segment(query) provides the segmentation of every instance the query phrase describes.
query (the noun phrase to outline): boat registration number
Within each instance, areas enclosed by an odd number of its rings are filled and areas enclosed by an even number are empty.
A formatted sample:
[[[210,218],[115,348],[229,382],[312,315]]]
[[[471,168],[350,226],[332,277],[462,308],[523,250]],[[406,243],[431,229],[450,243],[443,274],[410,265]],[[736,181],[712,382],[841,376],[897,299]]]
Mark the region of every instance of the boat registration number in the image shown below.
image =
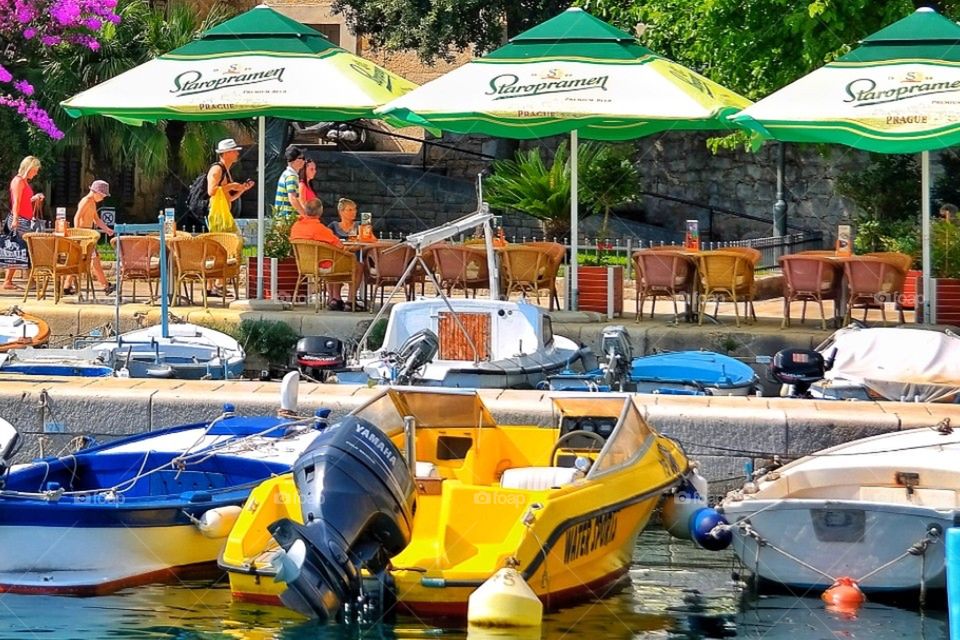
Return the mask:
[[[865,511],[857,509],[810,509],[812,523],[817,540],[821,542],[840,542],[847,543],[863,541],[865,530]]]

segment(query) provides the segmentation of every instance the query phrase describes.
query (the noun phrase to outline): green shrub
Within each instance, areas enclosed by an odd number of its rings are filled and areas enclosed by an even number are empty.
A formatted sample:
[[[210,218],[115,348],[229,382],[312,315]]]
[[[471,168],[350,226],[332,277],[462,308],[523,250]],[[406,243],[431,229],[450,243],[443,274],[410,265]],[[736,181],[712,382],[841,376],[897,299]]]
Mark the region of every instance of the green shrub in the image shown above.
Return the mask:
[[[247,351],[258,354],[265,358],[272,364],[285,365],[289,363],[291,350],[299,339],[298,333],[285,323],[280,321],[264,320],[243,320],[239,326],[236,338]]]

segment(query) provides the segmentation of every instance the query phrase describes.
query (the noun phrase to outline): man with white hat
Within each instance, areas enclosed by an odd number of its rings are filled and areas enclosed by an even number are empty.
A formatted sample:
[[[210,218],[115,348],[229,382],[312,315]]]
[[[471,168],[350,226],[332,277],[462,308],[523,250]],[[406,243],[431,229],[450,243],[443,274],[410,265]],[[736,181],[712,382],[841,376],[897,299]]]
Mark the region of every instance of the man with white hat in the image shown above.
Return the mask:
[[[77,212],[74,218],[74,227],[80,229],[98,229],[110,236],[114,235],[114,231],[104,223],[98,214],[97,205],[110,196],[109,184],[103,180],[94,180],[90,186],[88,194],[83,197],[78,204]],[[92,257],[91,265],[94,275],[103,288],[106,295],[112,294],[115,290],[115,285],[108,282],[98,255],[95,251]],[[74,292],[72,284],[68,286],[63,293],[70,295]]]
[[[231,204],[243,194],[254,186],[254,180],[248,180],[242,184],[233,181],[229,168],[238,160],[242,147],[237,144],[234,139],[230,138],[219,141],[216,150],[218,161],[210,167],[207,173],[207,195],[212,199],[218,187],[222,187],[224,192]]]

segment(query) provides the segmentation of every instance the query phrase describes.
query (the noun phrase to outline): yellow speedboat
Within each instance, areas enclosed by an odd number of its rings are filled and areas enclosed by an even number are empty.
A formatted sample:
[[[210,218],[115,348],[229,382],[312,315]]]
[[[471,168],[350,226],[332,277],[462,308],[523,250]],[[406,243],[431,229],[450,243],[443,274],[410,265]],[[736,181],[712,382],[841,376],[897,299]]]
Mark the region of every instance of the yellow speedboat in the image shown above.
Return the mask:
[[[604,595],[629,570],[635,538],[648,521],[661,495],[678,484],[690,468],[680,445],[649,428],[632,396],[611,394],[553,398],[555,427],[498,426],[476,392],[420,389],[389,389],[316,439],[290,473],[266,481],[252,492],[230,535],[219,564],[229,572],[232,592],[237,599],[284,604],[307,615],[331,619],[355,607],[386,606],[395,598],[400,608],[420,616],[464,616],[470,593],[503,566],[514,565],[549,609]]]

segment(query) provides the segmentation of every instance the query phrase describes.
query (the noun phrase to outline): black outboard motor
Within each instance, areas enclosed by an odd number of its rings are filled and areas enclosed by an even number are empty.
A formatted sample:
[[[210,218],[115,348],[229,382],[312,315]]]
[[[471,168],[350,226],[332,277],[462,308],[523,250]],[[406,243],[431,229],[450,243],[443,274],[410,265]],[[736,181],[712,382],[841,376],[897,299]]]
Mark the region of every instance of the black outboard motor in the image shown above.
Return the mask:
[[[604,328],[601,337],[601,349],[606,359],[604,365],[607,381],[613,389],[623,390],[628,377],[629,370],[633,359],[632,346],[628,332],[622,325],[612,325]]]
[[[295,357],[298,369],[302,374],[319,381],[324,382],[331,373],[343,369],[346,361],[345,350],[343,342],[336,338],[325,336],[309,336],[300,339],[296,344]]]
[[[404,549],[410,541],[416,497],[413,475],[403,455],[384,433],[368,421],[348,415],[339,424],[318,436],[293,465],[294,480],[299,494],[304,525],[285,518],[274,523],[267,528],[287,554],[281,558],[276,580],[287,582],[287,588],[280,596],[286,606],[307,616],[325,620],[347,620],[381,606],[370,601],[383,598],[383,586],[388,577],[381,574],[380,589],[370,589],[361,576],[361,567],[375,575],[384,573],[390,558]]]
[[[439,338],[434,332],[428,329],[424,329],[410,336],[395,354],[390,354],[389,361],[396,371],[396,383],[402,385],[411,384],[415,375],[420,369],[433,360],[439,350]]]
[[[797,397],[802,398],[809,397],[810,386],[824,377],[825,372],[831,369],[835,356],[835,350],[827,361],[819,351],[805,349],[785,349],[776,353],[771,360],[769,367],[769,373],[774,380],[792,387],[791,397]]]

